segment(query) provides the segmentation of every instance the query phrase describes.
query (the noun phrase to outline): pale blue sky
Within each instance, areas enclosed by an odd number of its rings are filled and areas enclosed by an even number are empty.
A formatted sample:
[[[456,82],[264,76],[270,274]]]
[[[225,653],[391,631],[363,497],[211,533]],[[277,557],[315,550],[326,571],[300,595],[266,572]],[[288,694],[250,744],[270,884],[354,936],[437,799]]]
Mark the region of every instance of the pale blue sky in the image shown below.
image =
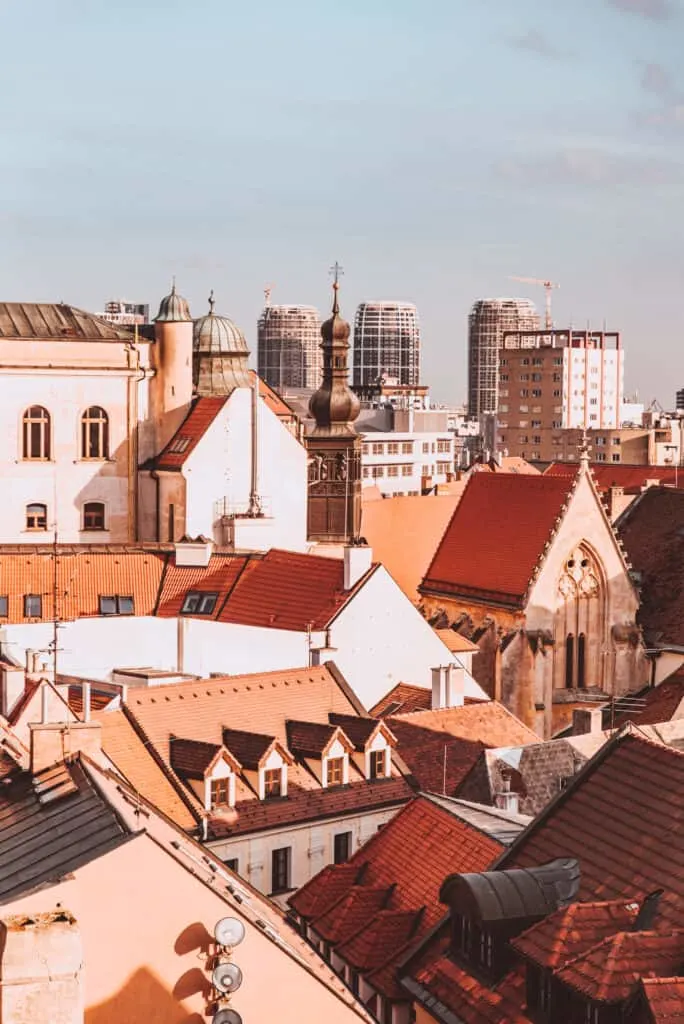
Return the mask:
[[[417,302],[423,323],[424,377],[440,400],[461,399],[465,391],[466,315],[475,298],[523,293],[543,304],[543,291],[509,282],[508,275],[547,276],[562,283],[554,298],[555,319],[622,330],[627,353],[627,384],[671,407],[675,388],[684,386],[684,69],[683,0],[289,0],[240,0],[2,0],[0,7],[3,60],[0,66],[0,298],[9,301],[66,301],[95,311],[110,296],[157,303],[174,273],[196,316],[204,311],[210,287],[217,293],[217,310],[235,318],[255,348],[255,326],[266,282],[274,282],[273,301],[328,304],[328,267],[336,258],[346,267],[341,301],[348,319],[362,299],[399,298]]]

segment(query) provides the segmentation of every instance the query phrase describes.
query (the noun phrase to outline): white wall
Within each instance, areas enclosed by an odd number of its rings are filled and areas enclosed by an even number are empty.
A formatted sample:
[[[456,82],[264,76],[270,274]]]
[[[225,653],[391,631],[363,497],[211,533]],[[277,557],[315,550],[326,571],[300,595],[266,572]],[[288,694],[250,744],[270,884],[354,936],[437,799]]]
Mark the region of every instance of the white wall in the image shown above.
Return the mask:
[[[396,432],[370,433],[363,435],[362,458],[362,487],[376,486],[385,497],[399,494],[420,493],[423,485],[423,477],[428,478],[431,485],[445,483],[454,470],[454,438],[447,430],[440,432]],[[411,445],[411,452],[402,451],[403,445]],[[390,451],[390,445],[398,447],[398,452]],[[448,451],[438,451],[440,444]],[[373,451],[379,446],[382,451]]]
[[[182,671],[206,677],[212,672],[235,674],[303,667],[309,664],[308,639],[306,633],[208,621],[191,617],[178,619],[184,638],[182,648]]]
[[[331,659],[335,662],[366,708],[370,707],[399,682],[432,687],[431,668],[456,661],[457,656],[452,654],[383,567],[379,566],[353,599],[342,610],[331,626]],[[470,676],[466,674],[464,695],[487,697]]]
[[[248,506],[251,484],[251,437],[252,389],[236,389],[187,460],[183,471],[187,481],[186,504],[186,531],[193,536],[204,534],[223,544],[223,537],[216,512],[216,504],[225,498],[231,507],[245,512]],[[249,538],[262,550],[277,547],[298,551],[306,550],[307,455],[305,450],[261,399],[258,408],[259,491],[269,515],[262,528]]]

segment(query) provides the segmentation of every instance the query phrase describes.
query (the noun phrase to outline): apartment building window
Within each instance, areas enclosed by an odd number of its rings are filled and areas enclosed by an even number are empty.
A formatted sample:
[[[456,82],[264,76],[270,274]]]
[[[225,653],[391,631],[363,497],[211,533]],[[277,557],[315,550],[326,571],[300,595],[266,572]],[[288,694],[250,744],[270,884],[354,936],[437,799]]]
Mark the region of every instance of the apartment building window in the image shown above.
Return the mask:
[[[527,435],[520,435],[518,439],[518,443],[523,444],[524,444],[528,443],[529,439]]]
[[[552,421],[552,428],[555,429],[561,429],[562,427],[562,421],[559,421],[555,420],[557,421]]]
[[[377,779],[386,777],[387,772],[386,767],[387,758],[385,750],[380,750],[370,752],[370,775],[371,779]]]
[[[109,422],[107,413],[103,408],[95,406],[87,409],[81,419],[81,455],[82,459],[105,460],[109,457]]]
[[[509,376],[506,372],[506,374],[500,374],[500,381],[504,382],[508,382],[509,378]]]
[[[590,413],[589,419],[591,420],[589,421],[594,421],[598,420],[598,415],[595,413]]]
[[[214,611],[218,598],[218,592],[211,592],[189,591],[186,595],[181,608],[181,614],[209,615]]]
[[[24,618],[38,618],[42,617],[42,595],[29,594],[24,596]]]
[[[413,454],[413,442],[402,442],[401,446],[401,450],[402,454]]]
[[[502,397],[508,397],[509,393],[508,389],[506,388],[500,388],[499,391],[499,396]]]
[[[604,453],[597,453],[596,456],[596,461],[599,462],[605,462],[606,460],[606,454]]]
[[[364,465],[363,470],[363,477],[365,478],[369,478],[371,474],[370,471],[370,467]]]
[[[384,466],[372,466],[372,474],[373,478],[382,478],[384,475]]]
[[[541,428],[542,424],[542,421],[538,420],[533,420],[531,423],[532,428]]]
[[[372,453],[375,455],[380,455],[384,454],[384,444],[380,443],[373,443],[372,448]]]
[[[560,398],[561,396],[561,390],[559,389],[554,389],[553,392],[553,397],[556,398]]]
[[[428,442],[424,442],[422,445],[422,453],[425,454],[429,454],[430,452],[430,446]]]
[[[442,439],[437,441],[437,453],[450,453],[451,444],[449,440]]]
[[[282,792],[282,768],[268,769],[264,771],[264,799],[280,797]]]
[[[541,455],[539,451],[533,451],[531,454],[531,459],[534,460],[540,460],[541,456]]]
[[[620,437],[613,437],[612,440],[612,444],[615,445],[620,445],[621,441]]]
[[[555,357],[553,361],[553,365],[558,366],[562,366],[563,362],[563,358],[561,357]]]
[[[552,378],[554,382],[560,382],[561,380],[561,374],[559,373],[553,373],[553,378]]]
[[[0,595],[0,618],[8,618],[8,595]]]
[[[530,376],[528,372],[524,374],[520,374],[519,380],[522,382],[525,382],[530,380]]]
[[[540,389],[533,389],[532,392],[532,397],[535,398],[540,398],[542,395],[542,390]]]
[[[342,864],[349,860],[351,854],[352,838],[352,831],[339,833],[334,836],[333,845],[333,856],[334,864]]]
[[[521,361],[521,365],[528,366],[530,365],[530,359],[528,358],[523,358]]]
[[[502,358],[501,360],[500,358],[500,366],[508,366],[508,361],[506,358]]]
[[[451,468],[451,463],[448,461],[438,461],[436,466],[438,474],[444,475],[450,472]]]
[[[399,474],[399,467],[396,465],[391,465],[387,467],[387,477],[397,477]]]
[[[543,358],[539,357],[536,357],[532,359],[532,365],[535,366],[543,366]]]
[[[401,467],[401,472],[403,477],[408,477],[412,475],[413,467],[409,464],[403,464]]]
[[[601,446],[605,445],[605,437],[600,436],[595,438],[595,442],[597,446]]]
[[[422,475],[425,476],[431,476],[432,474],[432,467],[429,465],[423,465],[421,468]]]
[[[101,502],[86,502],[83,507],[83,531],[100,531],[105,530],[105,505]]]
[[[219,778],[211,781],[211,808],[214,809],[219,807],[228,806],[230,801],[230,787],[228,778]]]
[[[286,891],[291,888],[291,847],[276,848],[272,852],[272,881],[271,890],[273,894]]]
[[[525,398],[529,397],[529,389],[521,389],[520,392],[520,396],[521,398]]]
[[[28,460],[41,460],[46,461],[50,460],[51,446],[50,442],[51,426],[50,416],[46,409],[40,406],[33,406],[26,410],[23,416],[23,459]]]
[[[26,508],[26,529],[30,531],[45,531],[47,528],[47,505],[40,503],[31,503]]]
[[[343,785],[344,781],[344,757],[328,758],[326,762],[326,783],[328,787]]]
[[[612,462],[616,463],[620,462],[621,457],[619,453],[613,453],[611,457]]]
[[[99,615],[130,615],[134,614],[134,601],[132,596],[118,595],[99,596]]]
[[[509,411],[509,407],[508,404],[501,404],[499,407],[499,411],[507,413]]]
[[[541,436],[539,435],[533,435],[532,438],[532,443],[535,444],[541,444]]]
[[[540,382],[542,379],[542,375],[539,373],[533,373],[531,378],[533,382]]]
[[[399,442],[393,442],[389,443],[388,442],[387,451],[389,455],[394,455],[399,454]]]

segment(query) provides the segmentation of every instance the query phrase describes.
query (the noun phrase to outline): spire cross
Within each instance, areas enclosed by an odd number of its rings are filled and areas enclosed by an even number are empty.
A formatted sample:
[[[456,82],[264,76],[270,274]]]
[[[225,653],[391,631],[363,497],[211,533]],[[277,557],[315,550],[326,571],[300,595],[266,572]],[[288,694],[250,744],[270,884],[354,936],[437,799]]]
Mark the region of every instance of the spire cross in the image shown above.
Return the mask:
[[[333,290],[334,294],[333,313],[339,313],[338,299],[337,295],[339,288],[339,277],[344,274],[344,270],[337,260],[330,269],[329,273],[333,276]]]
[[[214,296],[214,292],[212,288],[208,301],[209,303],[209,309],[210,315],[213,314],[214,307],[215,303]]]

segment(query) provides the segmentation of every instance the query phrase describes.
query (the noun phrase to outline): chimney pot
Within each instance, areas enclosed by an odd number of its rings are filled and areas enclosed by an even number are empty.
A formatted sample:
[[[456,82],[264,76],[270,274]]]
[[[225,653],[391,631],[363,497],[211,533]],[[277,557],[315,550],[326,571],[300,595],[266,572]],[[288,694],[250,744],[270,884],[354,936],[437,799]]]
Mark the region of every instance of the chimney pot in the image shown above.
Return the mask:
[[[356,545],[347,545],[344,549],[344,577],[343,586],[345,591],[351,590],[356,584],[370,569],[372,565],[372,550],[370,546],[362,544]]]

